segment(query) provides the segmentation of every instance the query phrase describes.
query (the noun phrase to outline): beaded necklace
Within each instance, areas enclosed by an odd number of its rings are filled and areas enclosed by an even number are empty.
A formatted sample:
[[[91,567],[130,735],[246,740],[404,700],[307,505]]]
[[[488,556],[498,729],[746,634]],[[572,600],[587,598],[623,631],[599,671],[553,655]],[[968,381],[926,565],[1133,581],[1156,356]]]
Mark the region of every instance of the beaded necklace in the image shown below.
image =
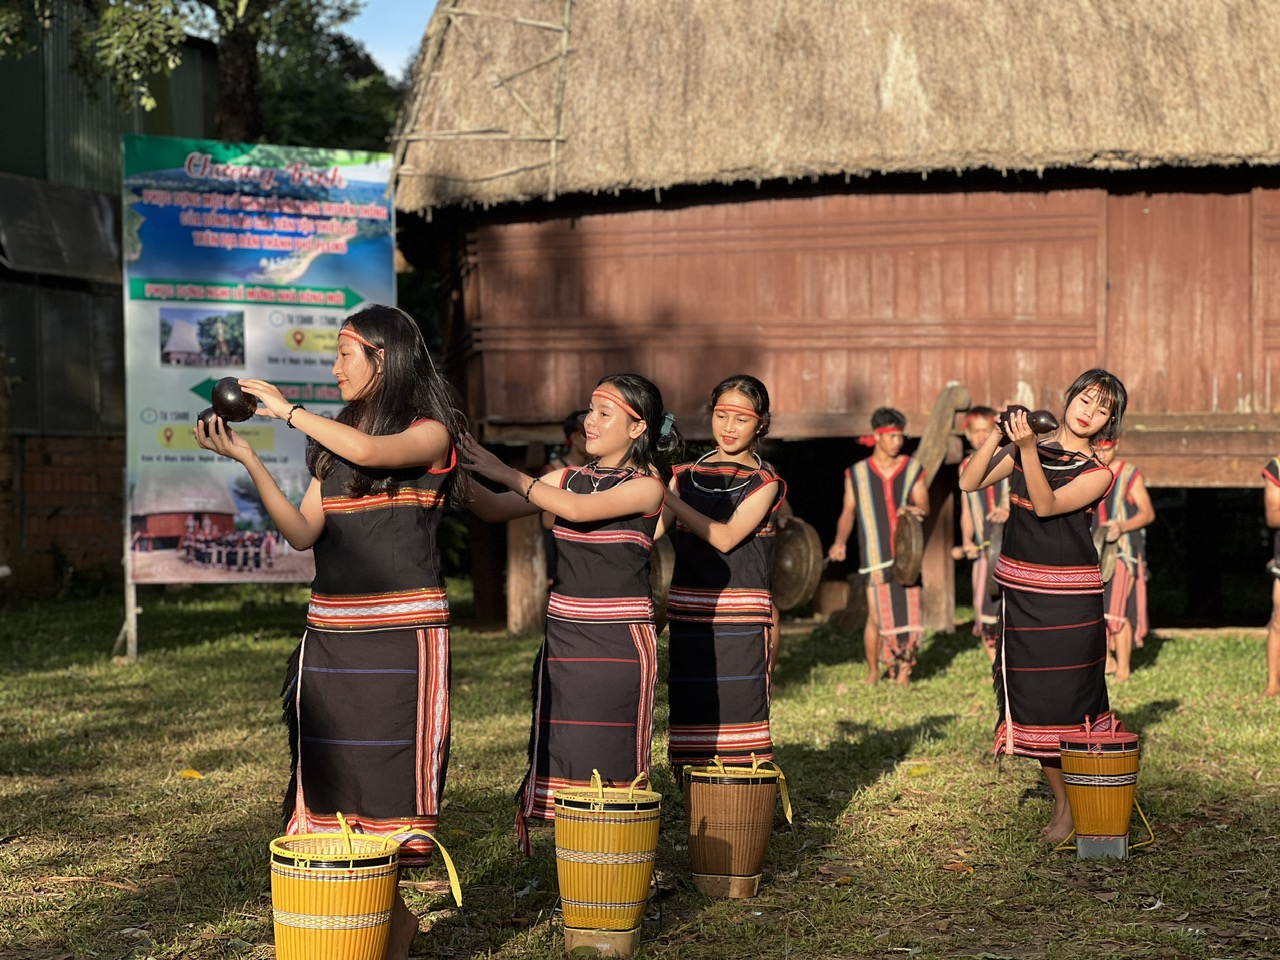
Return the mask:
[[[756,461],[756,466],[744,481],[736,486],[721,488],[707,488],[698,483],[696,470],[706,459],[719,452],[718,448],[710,451],[694,462],[689,471],[689,477],[695,488],[704,493],[715,494],[730,493],[743,489],[751,483],[753,478],[764,467],[761,458],[756,454],[752,454]]]
[[[638,473],[634,467],[623,467],[605,468],[599,466],[599,461],[595,460],[574,472],[581,473],[588,468],[592,471],[587,475],[592,487],[591,494],[598,492],[601,481],[608,477],[621,475],[623,479],[619,482],[624,482]],[[597,471],[606,471],[598,475]]]

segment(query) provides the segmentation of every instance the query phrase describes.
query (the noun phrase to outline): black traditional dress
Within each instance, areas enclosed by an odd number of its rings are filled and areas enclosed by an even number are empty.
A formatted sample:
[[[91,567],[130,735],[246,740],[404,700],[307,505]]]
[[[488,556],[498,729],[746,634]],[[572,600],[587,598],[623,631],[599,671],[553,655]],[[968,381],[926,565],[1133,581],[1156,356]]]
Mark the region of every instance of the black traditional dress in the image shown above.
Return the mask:
[[[439,471],[423,468],[399,480],[394,493],[349,497],[345,489],[353,468],[339,459],[321,485],[325,529],[314,548],[316,569],[296,677],[286,685],[285,710],[296,732],[291,808],[286,808],[288,834],[339,831],[339,811],[355,831],[391,837],[401,843],[400,863],[410,866],[427,863],[434,845],[423,831],[436,831],[447,766],[450,742],[448,605],[442,581],[436,536],[444,500],[442,489],[457,457],[451,449],[449,467]]]
[[[785,494],[783,483],[769,468],[704,460],[675,467],[676,486],[683,502],[714,521],[725,522],[751,496],[771,496],[768,512],[757,528],[727,553],[718,550],[678,520],[671,534],[675,557],[667,609],[670,637],[669,697],[670,709],[669,759],[673,767],[706,763],[717,755],[723,759],[772,758],[768,656],[772,612],[771,585],[776,529],[772,517]]]
[[[598,769],[605,784],[627,784],[650,767],[656,663],[656,641],[648,563],[661,509],[653,514],[576,523],[558,518],[554,527],[558,555],[557,576],[550,593],[545,637],[533,668],[533,712],[529,748],[530,765],[518,795],[519,814],[517,821],[523,847],[528,850],[525,818],[553,819],[555,790],[589,786],[593,769]],[[660,483],[659,479],[590,464],[563,474],[562,488],[584,496],[625,483]]]
[[[1089,521],[1096,502],[1069,514],[1040,518],[1034,512],[1023,471],[1020,448],[1014,448],[1014,471],[1010,479],[1010,516],[1004,532],[1002,552],[997,562],[996,577],[1002,588],[1002,634],[993,674],[999,714],[994,751],[1048,759],[1060,757],[1060,736],[1080,729],[1087,717],[1097,722],[1109,709],[1105,678],[1106,631],[1103,610],[1103,587]],[[1041,446],[1036,449],[1050,486],[1056,490],[1078,477],[1096,470],[1111,472],[1092,456]]]
[[[865,575],[879,619],[881,642],[881,660],[894,672],[899,664],[910,669],[916,661],[924,631],[920,583],[903,586],[892,575],[894,538],[901,509],[910,503],[911,489],[924,470],[913,457],[901,456],[888,474],[881,473],[872,456],[860,461],[846,471],[855,501],[860,560],[858,572]]]

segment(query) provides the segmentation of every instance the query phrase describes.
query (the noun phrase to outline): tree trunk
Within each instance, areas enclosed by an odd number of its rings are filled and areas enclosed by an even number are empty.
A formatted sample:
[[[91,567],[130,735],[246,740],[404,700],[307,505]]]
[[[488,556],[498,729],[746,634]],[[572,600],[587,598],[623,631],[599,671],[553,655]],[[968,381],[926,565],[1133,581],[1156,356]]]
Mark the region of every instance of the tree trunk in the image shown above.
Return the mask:
[[[264,123],[258,95],[259,69],[257,38],[246,23],[239,21],[222,32],[219,45],[219,91],[216,118],[217,137],[222,141],[256,143],[264,133]]]

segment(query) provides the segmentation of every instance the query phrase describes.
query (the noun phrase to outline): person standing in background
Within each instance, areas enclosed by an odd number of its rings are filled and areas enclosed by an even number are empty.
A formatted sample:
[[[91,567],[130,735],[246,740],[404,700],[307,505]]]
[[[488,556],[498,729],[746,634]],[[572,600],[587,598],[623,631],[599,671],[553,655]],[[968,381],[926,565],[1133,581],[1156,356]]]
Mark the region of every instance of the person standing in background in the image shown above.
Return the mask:
[[[999,637],[999,592],[988,592],[989,574],[996,560],[990,553],[992,529],[1008,520],[1008,480],[1002,480],[978,491],[961,492],[961,549],[965,557],[972,561],[971,576],[974,617],[973,635],[981,638],[989,659],[994,663]],[[996,410],[986,406],[974,406],[963,420],[964,434],[973,452],[980,448],[996,426]],[[971,455],[963,459],[959,466],[962,473]]]
[[[867,576],[867,620],[864,630],[864,648],[868,666],[867,684],[877,683],[886,666],[891,679],[906,686],[917,658],[924,631],[920,583],[901,585],[893,577],[895,535],[901,512],[924,518],[930,507],[920,462],[902,453],[906,417],[895,408],[878,408],[871,417],[872,436],[859,439],[874,448],[871,456],[845,470],[843,504],[829,558],[834,561],[846,560],[848,540],[857,526],[859,551],[859,573]]]
[[[1144,528],[1154,521],[1156,515],[1142,473],[1133,464],[1116,458],[1119,441],[1104,440],[1094,443],[1094,453],[1098,460],[1109,468],[1115,479],[1095,515],[1096,527],[1106,527],[1105,540],[1118,544],[1113,575],[1106,581],[1104,599],[1108,631],[1108,654],[1107,671],[1120,684],[1130,677],[1132,649],[1143,645],[1148,629],[1146,582],[1148,578]]]

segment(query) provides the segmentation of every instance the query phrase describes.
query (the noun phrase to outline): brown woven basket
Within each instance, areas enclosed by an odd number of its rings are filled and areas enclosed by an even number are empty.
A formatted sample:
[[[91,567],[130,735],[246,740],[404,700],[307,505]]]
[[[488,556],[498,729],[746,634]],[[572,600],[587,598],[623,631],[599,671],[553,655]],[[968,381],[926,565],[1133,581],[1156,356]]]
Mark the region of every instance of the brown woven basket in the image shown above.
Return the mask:
[[[788,823],[792,816],[785,776],[772,761],[760,761],[753,756],[751,766],[726,766],[717,756],[710,765],[684,768],[684,783],[689,814],[689,851],[695,884],[709,894],[736,897],[755,896],[772,829],[774,809],[781,789]]]

